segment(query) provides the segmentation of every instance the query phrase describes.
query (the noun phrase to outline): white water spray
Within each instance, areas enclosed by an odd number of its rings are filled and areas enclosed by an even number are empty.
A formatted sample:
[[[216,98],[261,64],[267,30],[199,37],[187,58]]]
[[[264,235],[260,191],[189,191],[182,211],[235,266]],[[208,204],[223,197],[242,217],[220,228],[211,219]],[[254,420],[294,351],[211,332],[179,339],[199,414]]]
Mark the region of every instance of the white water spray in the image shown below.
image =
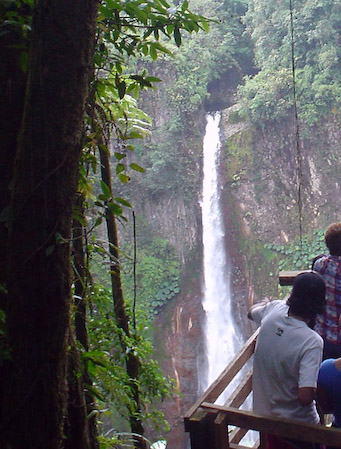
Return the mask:
[[[236,335],[231,309],[231,270],[225,248],[225,237],[223,216],[220,205],[220,188],[218,176],[218,171],[221,147],[219,134],[220,112],[213,115],[207,115],[207,121],[206,132],[203,145],[203,169],[204,173],[202,201],[203,244],[204,250],[204,280],[205,284],[203,306],[206,316],[206,327],[205,331],[208,366],[207,379],[201,381],[205,389],[215,380],[227,365],[240,347],[240,342]]]

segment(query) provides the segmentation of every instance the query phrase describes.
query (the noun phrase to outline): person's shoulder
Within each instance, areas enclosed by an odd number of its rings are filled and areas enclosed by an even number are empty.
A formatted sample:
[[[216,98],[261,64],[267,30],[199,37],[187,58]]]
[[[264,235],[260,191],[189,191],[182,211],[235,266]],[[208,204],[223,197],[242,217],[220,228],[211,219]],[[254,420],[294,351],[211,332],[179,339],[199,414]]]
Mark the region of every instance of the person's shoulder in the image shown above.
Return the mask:
[[[306,346],[305,344],[306,350],[309,346],[309,349],[314,348],[321,348],[323,351],[323,346],[324,344],[323,339],[313,328],[312,330],[309,326],[305,326],[300,328],[303,336],[304,333],[304,337],[306,341]]]
[[[339,377],[338,374],[339,373],[335,366],[335,360],[333,359],[326,359],[321,363],[319,371],[318,380],[319,385],[325,386],[329,384],[335,377],[335,376]]]
[[[274,300],[270,303],[271,305],[271,309],[283,310],[287,310],[288,308],[288,306],[285,300]]]
[[[310,339],[310,344],[311,348],[317,348],[323,351],[324,343],[323,338],[314,330],[308,327],[308,328],[310,332],[310,336],[309,341]]]
[[[286,306],[286,302],[282,300],[273,300],[269,302],[266,305],[265,311],[267,314],[274,310],[280,310],[284,308],[288,308],[288,306]]]
[[[321,254],[317,256],[313,259],[312,268],[313,270],[318,271],[323,266],[326,261],[327,260],[329,259],[329,255],[323,254]]]
[[[323,349],[324,343],[323,339],[315,330],[311,329],[314,334],[314,337],[317,342],[318,342],[319,346]]]
[[[320,367],[320,371],[331,370],[329,369],[334,368],[334,359],[327,359],[322,362]]]
[[[264,317],[267,316],[282,316],[284,317],[287,313],[289,308],[285,300],[273,300],[268,304],[266,309],[264,312]]]

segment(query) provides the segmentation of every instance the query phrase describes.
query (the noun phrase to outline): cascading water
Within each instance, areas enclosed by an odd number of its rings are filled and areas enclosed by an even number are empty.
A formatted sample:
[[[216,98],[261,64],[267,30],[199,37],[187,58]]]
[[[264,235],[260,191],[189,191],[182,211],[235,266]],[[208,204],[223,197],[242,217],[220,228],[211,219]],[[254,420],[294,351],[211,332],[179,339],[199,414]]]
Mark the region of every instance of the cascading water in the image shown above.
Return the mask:
[[[218,173],[221,146],[219,133],[220,113],[218,112],[213,115],[208,114],[206,132],[203,144],[203,168],[204,174],[203,178],[202,209],[204,264],[204,280],[205,286],[204,291],[203,306],[206,316],[205,334],[206,338],[206,352],[208,363],[208,372],[205,378],[201,382],[204,390],[214,381],[227,365],[241,345],[236,333],[231,310],[231,270],[226,252],[226,247],[223,217],[220,205],[220,188]]]

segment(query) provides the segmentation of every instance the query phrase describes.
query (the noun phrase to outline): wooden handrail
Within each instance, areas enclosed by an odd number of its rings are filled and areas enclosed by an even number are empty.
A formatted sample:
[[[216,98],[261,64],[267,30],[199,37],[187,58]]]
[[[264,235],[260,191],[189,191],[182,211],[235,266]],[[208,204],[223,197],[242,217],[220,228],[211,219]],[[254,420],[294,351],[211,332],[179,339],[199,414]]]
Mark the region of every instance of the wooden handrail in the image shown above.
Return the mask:
[[[279,274],[279,284],[282,286],[292,286],[295,278],[296,278],[296,276],[302,273],[309,273],[312,271],[310,270],[302,270],[300,271],[281,271]]]
[[[240,384],[226,402],[224,406],[227,407],[239,408],[245,401],[245,400],[252,391],[252,370],[247,373],[247,374]],[[215,420],[215,424],[221,424],[224,418],[220,412]]]
[[[218,412],[224,414],[227,425],[233,425],[239,427],[244,427],[258,431],[283,437],[292,439],[325,444],[337,447],[341,445],[341,429],[330,428],[320,425],[305,423],[301,421],[282,418],[271,417],[259,415],[252,412],[244,411],[205,402],[201,406],[203,409],[215,415]]]
[[[184,417],[185,421],[185,428],[188,421],[198,409],[203,402],[214,402],[227,387],[233,379],[239,372],[251,357],[253,355],[257,336],[258,336],[259,330],[257,329],[255,333],[248,339],[241,350],[233,359],[220,375],[211,385],[206,391],[195,403],[189,410]]]

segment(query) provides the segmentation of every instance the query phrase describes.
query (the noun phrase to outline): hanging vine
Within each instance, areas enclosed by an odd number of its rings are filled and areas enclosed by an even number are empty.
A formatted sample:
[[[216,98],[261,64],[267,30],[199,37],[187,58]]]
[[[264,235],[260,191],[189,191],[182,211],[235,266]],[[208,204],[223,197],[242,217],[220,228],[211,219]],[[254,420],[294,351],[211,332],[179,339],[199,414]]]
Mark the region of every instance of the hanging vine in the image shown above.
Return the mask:
[[[302,198],[302,180],[303,176],[302,165],[302,151],[300,141],[300,128],[298,116],[297,99],[296,67],[295,52],[294,28],[293,7],[293,0],[289,0],[290,2],[290,25],[291,47],[292,80],[294,113],[295,127],[296,156],[296,175],[298,204],[299,224],[299,230],[300,244],[302,247],[303,227],[303,215],[302,211],[303,207]]]

